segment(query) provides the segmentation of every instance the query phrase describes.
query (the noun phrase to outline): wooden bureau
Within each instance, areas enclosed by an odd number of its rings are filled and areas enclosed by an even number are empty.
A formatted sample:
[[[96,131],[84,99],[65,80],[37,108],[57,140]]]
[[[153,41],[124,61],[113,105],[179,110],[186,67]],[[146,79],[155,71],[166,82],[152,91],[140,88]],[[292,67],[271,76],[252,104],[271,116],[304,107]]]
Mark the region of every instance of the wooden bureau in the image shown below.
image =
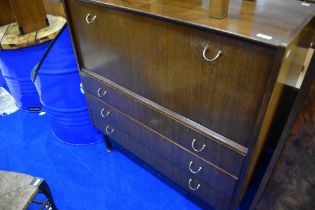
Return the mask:
[[[232,209],[236,207],[245,190],[269,129],[283,86],[288,85],[298,89],[298,81],[303,81],[301,71],[308,71],[303,62],[313,40],[313,18],[315,10],[313,6],[306,6],[293,0],[259,0],[252,2],[232,1],[227,18],[220,20],[208,18],[207,1],[191,0],[132,0],[128,1],[116,0],[65,0],[65,6],[80,69],[80,73],[92,119],[95,126],[114,141],[159,172],[202,204],[218,209]]]

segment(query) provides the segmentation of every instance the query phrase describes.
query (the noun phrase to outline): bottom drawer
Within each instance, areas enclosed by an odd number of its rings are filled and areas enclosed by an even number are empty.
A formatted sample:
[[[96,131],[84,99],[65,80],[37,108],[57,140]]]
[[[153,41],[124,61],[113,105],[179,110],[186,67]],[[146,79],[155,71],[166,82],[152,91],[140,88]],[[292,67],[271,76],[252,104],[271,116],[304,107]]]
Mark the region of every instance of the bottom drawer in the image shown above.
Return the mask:
[[[216,209],[224,210],[228,208],[231,201],[223,195],[211,189],[208,185],[201,181],[195,178],[191,178],[191,176],[186,172],[182,170],[173,164],[149,149],[142,144],[135,140],[130,137],[119,130],[115,129],[111,136],[112,139],[124,148],[149,165],[165,176],[170,180],[178,185],[190,194],[198,198]],[[99,127],[99,129],[104,131],[104,127]]]
[[[183,170],[205,183],[218,193],[222,194],[226,197],[232,197],[237,182],[237,178],[230,175],[215,165],[200,158],[191,152],[170,140],[150,130],[144,125],[140,124],[125,114],[94,97],[88,94],[86,94],[88,104],[91,109],[91,113],[94,124],[102,130],[105,134],[110,135],[111,132],[117,129],[139,142],[149,149]]]

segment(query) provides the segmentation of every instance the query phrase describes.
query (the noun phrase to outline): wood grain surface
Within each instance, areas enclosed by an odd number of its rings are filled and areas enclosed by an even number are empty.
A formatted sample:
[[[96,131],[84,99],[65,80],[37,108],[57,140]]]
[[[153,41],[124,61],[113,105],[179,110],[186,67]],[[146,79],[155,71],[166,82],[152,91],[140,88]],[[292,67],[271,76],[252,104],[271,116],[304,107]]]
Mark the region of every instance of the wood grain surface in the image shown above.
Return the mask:
[[[125,133],[129,136],[135,139],[148,148],[160,155],[180,168],[191,174],[191,176],[199,179],[208,184],[212,189],[216,190],[219,194],[223,194],[227,197],[231,198],[233,194],[237,180],[237,177],[230,174],[221,168],[210,162],[200,158],[192,152],[187,150],[178,144],[167,138],[151,130],[113,107],[100,101],[87,93],[87,101],[91,110],[92,117],[96,126],[105,129],[101,129],[107,135],[111,136],[105,128],[110,125],[109,131],[112,128],[117,129]],[[103,108],[111,113],[106,117],[102,117],[100,113]],[[191,166],[192,170],[196,170],[201,167],[200,171],[196,173],[192,173],[189,169],[190,160],[194,164]]]
[[[43,2],[46,13],[49,14],[59,16],[65,17],[65,15],[64,10],[63,3],[52,2],[53,1],[47,0],[42,0]]]
[[[179,145],[192,152],[201,158],[209,161],[222,168],[237,177],[240,172],[246,153],[241,152],[227,143],[227,139],[223,139],[221,135],[216,135],[210,131],[206,135],[201,132],[199,126],[193,126],[192,122],[188,120],[185,120],[183,116],[176,116],[176,113],[157,107],[153,107],[153,102],[147,103],[143,101],[138,97],[122,89],[117,89],[112,86],[104,82],[91,76],[91,72],[82,71],[81,76],[85,91],[96,96],[103,101],[118,109],[168,139],[170,139]],[[97,92],[98,88],[100,88],[107,91],[109,93],[104,97],[98,97]],[[192,143],[195,138],[194,148],[200,149],[205,146],[200,152],[196,152],[192,147]],[[166,113],[160,111],[162,110]]]
[[[37,30],[36,39],[37,43],[42,43],[46,41],[54,39],[60,30],[66,23],[66,19],[60,16],[47,15],[49,26],[41,29]]]
[[[265,95],[267,83],[272,71],[273,59],[276,53],[276,49],[252,44],[239,40],[187,27],[137,15],[92,5],[69,1],[70,12],[73,22],[74,38],[79,49],[79,55],[82,59],[81,66],[94,72],[154,102],[194,121],[246,147],[251,144],[258,114],[261,107],[260,103]],[[215,57],[219,50],[223,53],[215,62],[207,62],[203,57],[203,51],[207,45],[209,49],[205,53],[210,58]],[[90,24],[86,23],[87,13],[97,17],[94,22]],[[236,54],[239,59],[234,59]]]
[[[1,44],[1,41],[7,30],[9,26],[9,24],[5,25],[0,27],[0,42]],[[1,49],[1,45],[0,44],[0,49]]]
[[[84,87],[95,96],[106,89],[108,95],[98,97],[105,103],[132,118],[151,132],[147,133],[141,129],[129,130],[129,126],[116,122],[116,126],[133,138],[143,139],[143,145],[151,150],[153,154],[167,156],[167,160],[179,167],[179,159],[170,155],[177,152],[168,152],[172,147],[162,150],[155,144],[162,144],[162,139],[153,137],[154,133],[173,142],[186,151],[190,145],[186,143],[195,135],[199,135],[201,144],[210,142],[221,150],[216,152],[214,148],[208,150],[208,154],[197,158],[211,161],[224,170],[234,173],[240,172],[233,196],[226,205],[231,209],[236,206],[246,188],[248,182],[269,130],[274,111],[286,80],[277,80],[280,71],[285,76],[290,74],[286,67],[298,59],[286,58],[301,55],[301,61],[305,54],[289,46],[297,45],[294,40],[304,40],[304,47],[308,47],[313,40],[307,36],[300,36],[314,17],[314,7],[302,5],[301,2],[290,0],[268,0],[255,2],[232,0],[227,18],[220,20],[209,18],[208,1],[186,0],[176,0],[172,1],[160,0],[147,1],[143,0],[126,1],[120,0],[65,0],[65,6],[80,69]],[[233,158],[230,152],[222,152],[225,148],[246,156],[242,166],[238,165],[233,168],[227,159]],[[166,176],[178,183],[182,179],[166,170]],[[209,205],[214,205],[221,209],[213,197],[207,199]],[[134,149],[132,152],[144,159],[142,150]],[[122,141],[123,147],[130,150],[134,146]],[[105,133],[104,128],[95,117],[96,125]],[[187,131],[189,139],[185,141],[185,135],[179,134]],[[90,106],[93,113],[98,109],[94,106]],[[171,163],[165,162],[165,168],[169,167]],[[154,162],[148,163],[157,168]],[[90,75],[98,81],[90,79]],[[187,161],[186,157],[179,158]],[[120,141],[119,136],[115,140]]]
[[[37,30],[48,26],[48,23],[46,18],[46,14],[42,0],[10,0],[16,22],[17,22],[19,27],[18,28],[21,34],[25,34],[33,32]]]
[[[0,0],[0,26],[4,25],[9,24],[15,21],[15,18],[10,4],[10,0]]]
[[[116,142],[123,147],[128,151],[132,153],[143,162],[144,162],[152,167],[156,170],[158,175],[161,176],[161,175],[179,186],[185,190],[185,194],[197,198],[205,203],[208,203],[208,205],[204,205],[205,209],[209,209],[209,202],[215,209],[226,210],[229,208],[229,198],[225,197],[224,195],[219,193],[206,183],[201,180],[197,178],[193,178],[190,174],[178,167],[178,165],[174,164],[166,159],[155,151],[150,149],[143,144],[139,143],[145,141],[145,139],[135,139],[122,132],[117,128],[110,137],[114,142]],[[191,186],[194,187],[200,185],[199,190],[191,190],[189,187],[189,180],[192,179]],[[106,133],[105,129],[105,123],[103,127],[98,124],[95,126],[102,131]]]
[[[11,23],[7,29],[1,41],[1,48],[4,49],[15,49],[22,48],[34,45],[36,44],[36,31],[22,35],[21,35],[19,30],[18,27],[19,27],[17,23],[15,22],[13,23]],[[4,27],[6,26],[1,26]]]
[[[313,79],[312,85],[307,97],[295,122],[291,132],[273,172],[259,201],[256,207],[257,210],[263,210],[267,209],[274,210],[291,209],[308,210],[315,209],[315,203],[314,199],[315,195],[315,161],[314,157],[315,151],[315,79]]]
[[[221,19],[226,17],[228,12],[229,2],[229,0],[212,0],[210,1],[209,2],[209,16],[215,18]]]
[[[18,49],[38,44],[54,39],[60,30],[66,23],[66,22],[65,18],[56,16],[48,15],[47,16],[48,20],[51,24],[47,27],[27,34],[21,35],[18,29],[18,24],[15,22],[8,25],[1,26],[0,29],[0,39],[1,49],[11,50],[16,49]]]
[[[230,0],[228,13],[226,18],[222,19],[209,18],[209,1],[193,0],[156,0],[152,1],[144,0],[134,0],[130,1],[120,0],[79,0],[82,1],[105,5],[119,9],[140,13],[169,20],[188,24],[220,32],[225,32],[229,34],[264,43],[278,46],[281,45],[288,45],[290,42],[314,16],[315,12],[315,5],[303,6],[301,1],[293,0],[260,0],[254,1]],[[271,39],[265,39],[256,35],[260,33],[271,37]]]

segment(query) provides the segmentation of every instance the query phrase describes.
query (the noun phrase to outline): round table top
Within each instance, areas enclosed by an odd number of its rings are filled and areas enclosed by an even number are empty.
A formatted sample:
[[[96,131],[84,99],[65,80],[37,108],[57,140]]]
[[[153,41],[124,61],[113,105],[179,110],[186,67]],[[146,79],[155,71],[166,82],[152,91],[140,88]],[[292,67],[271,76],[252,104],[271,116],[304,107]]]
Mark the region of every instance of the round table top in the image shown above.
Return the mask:
[[[2,49],[9,50],[18,49],[42,43],[55,38],[55,37],[62,28],[66,23],[66,19],[62,17],[58,16],[48,15],[47,16],[49,22],[49,26],[33,32],[24,35],[20,35],[18,28],[18,26],[16,22],[7,25],[1,26],[0,27],[0,50]]]

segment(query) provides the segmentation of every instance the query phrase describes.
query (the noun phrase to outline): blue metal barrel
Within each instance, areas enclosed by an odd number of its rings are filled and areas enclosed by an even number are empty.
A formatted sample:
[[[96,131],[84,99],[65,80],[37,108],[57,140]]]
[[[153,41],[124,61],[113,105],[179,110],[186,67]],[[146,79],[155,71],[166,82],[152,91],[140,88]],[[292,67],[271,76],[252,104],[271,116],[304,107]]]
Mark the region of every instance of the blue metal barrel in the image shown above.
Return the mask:
[[[8,90],[7,85],[5,79],[2,74],[1,69],[0,70],[0,87],[3,87]]]
[[[70,39],[69,31],[66,26],[59,34],[49,48],[46,55],[33,72],[33,77],[37,91],[38,91],[43,108],[46,112],[51,122],[51,128],[55,136],[60,140],[66,143],[80,145],[90,144],[98,142],[102,140],[102,135],[93,127],[84,96],[80,89],[80,82],[79,73]]]
[[[37,111],[41,109],[41,105],[38,94],[34,85],[31,80],[29,75],[34,67],[39,61],[43,55],[49,44],[49,42],[45,42],[45,43],[25,48],[14,50],[0,50],[0,68],[8,86],[11,94],[13,97],[17,106],[23,110],[32,111]]]

